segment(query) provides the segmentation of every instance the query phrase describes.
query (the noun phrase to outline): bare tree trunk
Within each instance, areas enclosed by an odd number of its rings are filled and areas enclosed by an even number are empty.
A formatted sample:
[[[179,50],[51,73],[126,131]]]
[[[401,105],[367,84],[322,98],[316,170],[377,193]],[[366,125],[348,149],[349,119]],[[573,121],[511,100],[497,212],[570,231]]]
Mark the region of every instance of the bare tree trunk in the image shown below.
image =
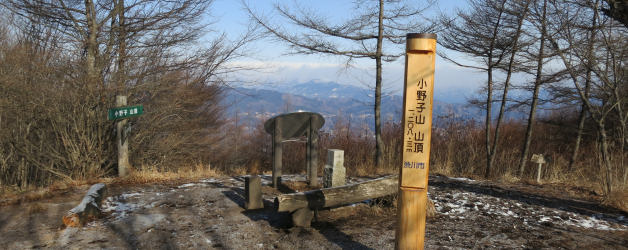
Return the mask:
[[[375,97],[374,111],[375,127],[376,147],[376,151],[375,164],[377,168],[381,167],[383,160],[383,150],[382,148],[384,145],[381,135],[381,112],[380,114],[381,106],[382,70],[382,55],[383,31],[383,23],[384,1],[380,0],[379,3],[378,31],[377,45],[375,58],[376,64],[376,74]]]
[[[620,94],[617,86],[615,86],[613,93],[616,99],[617,103],[617,107],[615,108],[617,115],[617,130],[619,135],[615,137],[619,140],[619,166],[624,166],[624,173],[622,182],[625,186],[628,176],[628,166],[625,166],[624,162],[625,162],[626,135],[626,123],[627,115],[624,111],[622,103],[626,101],[622,101],[622,95]]]
[[[534,121],[535,123],[536,110],[538,102],[538,96],[542,82],[542,75],[544,52],[545,41],[546,27],[546,12],[547,0],[544,0],[543,6],[543,10],[541,22],[541,35],[539,48],[539,52],[537,58],[537,71],[534,87],[531,106],[528,121],[525,137],[520,160],[519,171],[519,175],[522,176],[524,172],[527,161],[527,157],[529,149],[531,143]]]
[[[118,50],[118,56],[117,65],[118,69],[117,76],[117,92],[121,95],[126,95],[126,83],[125,85],[126,77],[126,67],[125,63],[126,59],[126,38],[125,15],[125,11],[124,0],[118,0],[117,4],[118,22],[118,35],[117,33],[119,49]]]
[[[98,56],[98,43],[97,39],[98,29],[98,22],[97,22],[94,4],[92,0],[85,0],[85,5],[87,25],[88,30],[86,44],[85,45],[87,53],[86,59],[87,59],[86,65],[86,69],[88,77],[88,88],[95,88],[98,84],[98,71],[96,67],[96,59]]]
[[[485,128],[485,139],[487,158],[487,162],[485,174],[485,178],[490,177],[493,162],[495,153],[491,149],[490,132],[491,134],[491,121],[492,123],[491,114],[492,99],[493,77],[493,70],[495,65],[493,65],[493,51],[495,47],[495,44],[503,13],[505,4],[505,0],[501,2],[501,5],[497,21],[493,29],[492,39],[491,39],[488,52],[487,83],[487,94],[486,111]]]
[[[621,130],[620,155],[620,160],[619,162],[620,166],[624,166],[623,172],[624,170],[623,181],[623,185],[626,186],[628,177],[628,166],[625,165],[625,158],[626,152],[625,154],[626,142],[625,138],[626,136],[626,126],[625,121],[623,121],[621,126],[622,126]]]
[[[485,139],[487,158],[487,164],[485,174],[486,178],[490,177],[494,156],[494,152],[491,149],[490,133],[491,131],[491,113],[492,91],[492,66],[489,66],[488,74],[487,93],[487,101],[486,114],[485,125],[486,123],[485,130]],[[492,60],[489,56],[489,65],[492,64]]]
[[[528,8],[530,2],[527,2],[525,6],[524,12],[518,21],[517,26],[517,30],[515,35],[510,58],[508,63],[507,74],[504,84],[504,89],[502,94],[502,98],[499,112],[496,123],[492,148],[491,153],[492,154],[491,161],[496,153],[498,147],[499,139],[499,135],[501,123],[505,112],[510,81],[513,72],[513,68],[516,54],[518,51],[518,44],[520,36],[522,29],[523,22],[527,14]]]
[[[612,189],[612,166],[610,159],[610,155],[608,147],[608,140],[604,123],[602,122],[598,122],[598,126],[601,139],[601,148],[602,158],[600,164],[602,166],[605,168],[605,193],[606,195],[610,194],[613,190]]]
[[[587,109],[586,105],[583,101],[580,112],[578,130],[573,152],[568,166],[568,171],[572,171],[573,165],[577,159],[578,154],[583,132],[586,119],[586,115]],[[585,78],[585,84],[584,97],[588,98],[589,93],[591,85],[591,77],[592,72],[591,67],[587,67],[587,70]],[[587,50],[587,55],[590,60],[593,55],[593,46],[597,28],[593,28],[590,33],[589,42]],[[597,17],[597,12],[593,15],[592,23],[592,27],[596,27]],[[597,7],[597,1],[596,4]]]
[[[568,169],[569,173],[573,169],[573,165],[577,159],[578,154],[584,128],[584,126],[586,118],[586,105],[582,103],[579,117],[579,121],[577,135],[574,147],[574,149],[570,158]]]

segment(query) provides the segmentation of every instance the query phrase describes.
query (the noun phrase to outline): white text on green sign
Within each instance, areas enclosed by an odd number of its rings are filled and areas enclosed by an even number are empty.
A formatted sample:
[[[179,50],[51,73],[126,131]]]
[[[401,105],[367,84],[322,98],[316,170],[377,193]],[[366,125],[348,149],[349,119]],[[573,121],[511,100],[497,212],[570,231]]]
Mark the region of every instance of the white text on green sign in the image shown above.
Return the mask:
[[[143,107],[142,105],[138,105],[136,106],[121,107],[113,108],[108,110],[108,119],[111,120],[123,119],[131,117],[139,116],[139,115],[143,114]]]

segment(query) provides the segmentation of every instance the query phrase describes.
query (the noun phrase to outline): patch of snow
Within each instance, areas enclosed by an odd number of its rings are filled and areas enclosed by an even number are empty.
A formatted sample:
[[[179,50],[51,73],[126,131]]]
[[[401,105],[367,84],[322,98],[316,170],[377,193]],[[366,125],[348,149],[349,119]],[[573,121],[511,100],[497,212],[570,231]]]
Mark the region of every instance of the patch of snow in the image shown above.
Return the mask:
[[[466,182],[475,182],[475,180],[467,178],[459,177],[447,177],[451,180],[461,181]]]
[[[178,188],[186,188],[195,186],[199,185],[203,185],[202,184],[196,183],[186,183],[188,184],[184,184],[177,187]]]
[[[142,194],[138,193],[130,193],[126,194],[122,194],[121,193],[120,198],[125,199],[131,198],[132,197],[139,196]]]
[[[150,204],[144,206],[144,208],[153,208],[158,204],[160,203],[156,201],[154,202],[153,202]]]
[[[219,181],[213,178],[209,178],[211,179],[204,179],[199,182],[203,183],[219,183]]]
[[[498,209],[499,210],[490,210],[491,214],[500,215],[506,217],[511,217],[518,218],[519,216],[515,213],[509,210],[507,211],[502,210]]]
[[[103,212],[111,212],[115,220],[123,218],[127,216],[131,212],[143,207],[143,205],[130,203],[121,202],[120,199],[124,194],[116,197],[108,197],[103,203],[101,208]]]
[[[573,213],[570,213],[569,220],[563,222],[568,225],[599,230],[611,231],[616,230],[628,230],[628,226],[622,225],[619,228],[611,227],[611,224],[607,221],[600,219],[596,218],[596,216],[579,216]]]

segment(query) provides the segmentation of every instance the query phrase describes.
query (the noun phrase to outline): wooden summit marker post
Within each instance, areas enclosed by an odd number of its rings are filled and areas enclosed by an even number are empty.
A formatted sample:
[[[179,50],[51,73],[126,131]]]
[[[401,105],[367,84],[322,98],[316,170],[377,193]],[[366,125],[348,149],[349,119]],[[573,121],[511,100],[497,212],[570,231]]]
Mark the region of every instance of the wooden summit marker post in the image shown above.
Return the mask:
[[[434,79],[436,42],[436,34],[424,33],[409,33],[407,36],[405,78],[404,88],[403,123],[404,128],[403,139],[403,162],[400,169],[398,211],[398,226],[396,234],[396,249],[423,249],[424,243],[427,199],[427,191],[431,134]]]

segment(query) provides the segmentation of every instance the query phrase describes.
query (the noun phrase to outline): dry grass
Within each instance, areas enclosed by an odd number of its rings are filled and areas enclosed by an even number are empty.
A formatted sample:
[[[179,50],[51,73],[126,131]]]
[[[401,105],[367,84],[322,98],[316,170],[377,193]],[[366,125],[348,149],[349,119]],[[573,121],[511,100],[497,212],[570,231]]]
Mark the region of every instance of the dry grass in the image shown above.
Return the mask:
[[[205,178],[220,176],[225,174],[215,170],[209,166],[195,165],[180,168],[178,171],[157,172],[154,168],[145,166],[137,170],[131,172],[127,177],[121,178],[97,178],[86,180],[58,181],[45,188],[37,187],[30,187],[25,189],[17,188],[2,187],[2,192],[0,192],[0,206],[12,205],[41,200],[64,194],[76,188],[97,183],[103,183],[113,185],[137,185],[149,183],[174,183],[196,181]]]
[[[195,181],[201,179],[223,175],[222,173],[214,169],[209,165],[197,165],[193,166],[182,167],[175,171],[167,171],[161,172],[154,170],[154,168],[146,166],[141,167],[139,170],[132,171],[129,175],[123,178],[112,179],[109,183],[118,184],[124,184],[128,185],[150,183],[186,181]]]
[[[508,173],[505,174],[501,176],[499,180],[505,183],[516,183],[521,182],[521,178],[508,172]]]
[[[93,180],[75,181],[58,181],[53,183],[47,187],[42,187],[30,186],[26,188],[10,187],[3,187],[2,192],[0,192],[0,206],[12,205],[41,200],[49,198],[66,193],[77,187],[92,184],[99,182],[111,182],[109,181],[102,181],[106,179],[91,179]]]
[[[608,195],[604,202],[604,204],[620,209],[628,213],[628,188],[625,188],[621,190],[614,191]]]

